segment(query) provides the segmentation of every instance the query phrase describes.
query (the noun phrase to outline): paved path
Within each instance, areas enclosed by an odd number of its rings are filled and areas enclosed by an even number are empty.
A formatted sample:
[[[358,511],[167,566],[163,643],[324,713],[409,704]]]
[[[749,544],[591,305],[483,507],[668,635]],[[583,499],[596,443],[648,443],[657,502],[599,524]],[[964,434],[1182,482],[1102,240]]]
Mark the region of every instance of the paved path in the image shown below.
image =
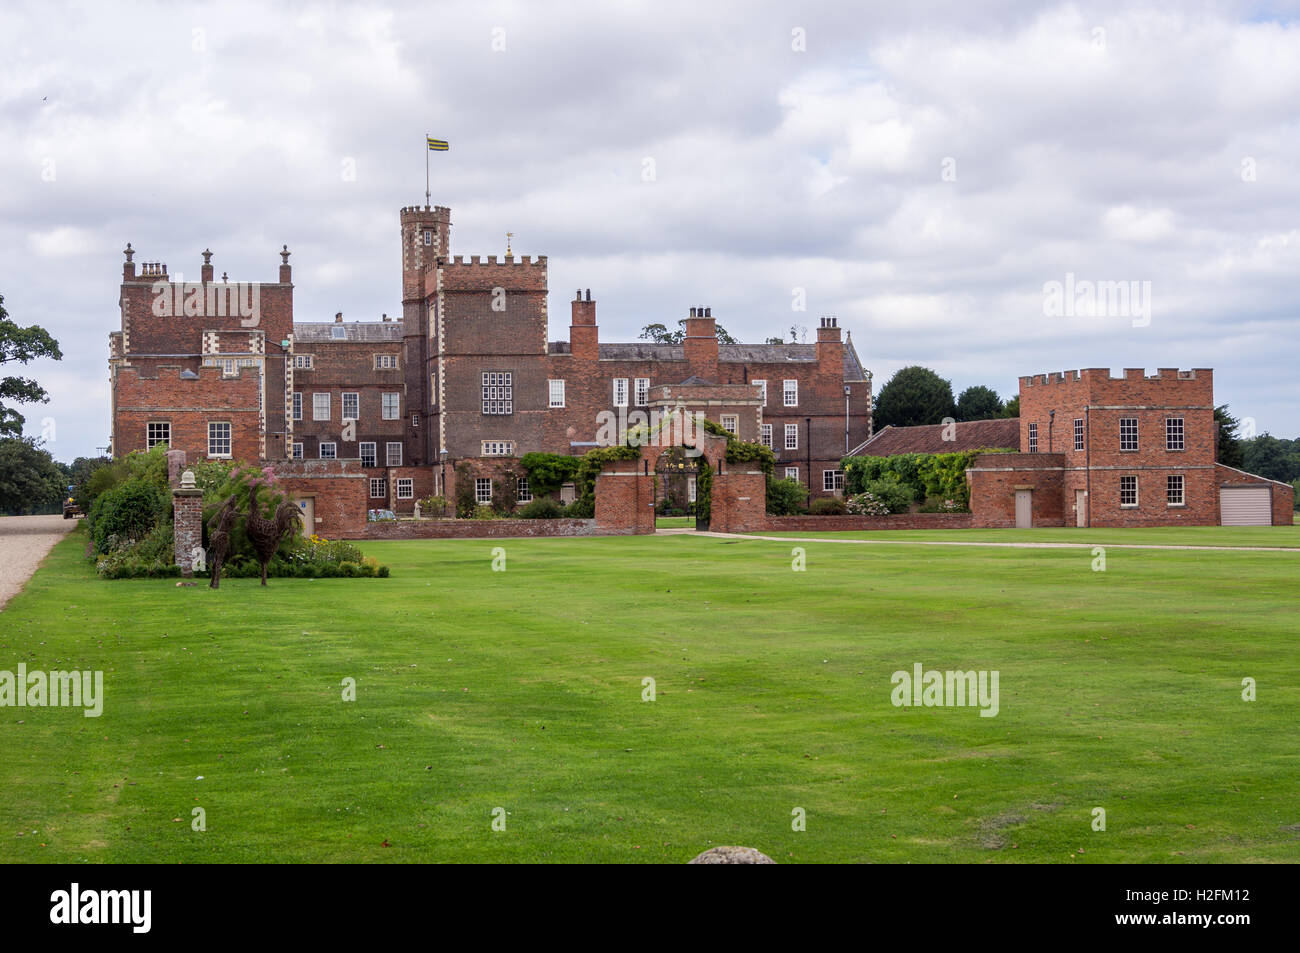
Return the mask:
[[[77,525],[76,520],[64,520],[61,515],[0,517],[0,609],[23,587],[52,547]]]
[[[1300,554],[1300,547],[1229,546],[1118,543],[1097,541],[1089,542],[1016,542],[880,539],[857,539],[814,537],[776,536],[703,532],[687,529],[658,529],[656,535],[693,534],[699,536],[731,540],[757,540],[783,542],[804,542],[872,545],[904,545],[1058,549],[1080,548],[1089,549],[1096,547],[1123,549],[1214,551],[1283,552]]]

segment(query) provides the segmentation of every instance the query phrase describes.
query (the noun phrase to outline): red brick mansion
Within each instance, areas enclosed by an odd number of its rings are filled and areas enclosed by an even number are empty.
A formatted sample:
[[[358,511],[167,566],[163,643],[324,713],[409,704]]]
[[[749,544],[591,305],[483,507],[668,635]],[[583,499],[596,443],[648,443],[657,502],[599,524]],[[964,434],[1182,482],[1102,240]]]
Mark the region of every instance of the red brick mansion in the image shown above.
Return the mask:
[[[547,258],[449,255],[450,210],[426,206],[401,209],[402,317],[375,321],[295,321],[289,249],[284,247],[276,283],[218,281],[206,250],[198,282],[174,281],[163,263],[137,263],[128,244],[120,293],[121,329],[110,334],[112,453],[116,456],[163,443],[193,459],[269,461],[319,533],[355,536],[371,508],[411,515],[417,499],[452,493],[458,472],[474,481],[476,498],[485,503],[508,466],[531,450],[577,455],[610,440],[609,419],[625,429],[673,407],[704,415],[742,439],[768,444],[777,456],[777,476],[796,477],[816,496],[842,495],[844,454],[1001,447],[1019,452],[981,455],[968,474],[973,526],[1133,526],[1291,523],[1292,488],[1218,465],[1211,370],[1130,370],[1117,379],[1106,368],[1020,378],[1019,447],[1013,421],[979,422],[940,428],[889,428],[873,440],[871,377],[833,319],[822,319],[814,344],[720,344],[710,307],[690,307],[681,344],[602,343],[590,291],[574,295],[568,341],[549,341]],[[735,525],[757,525],[763,518],[762,501],[751,494],[732,502],[758,510],[733,519]],[[515,477],[520,501],[531,498],[526,478]]]
[[[369,506],[410,513],[417,498],[450,491],[457,464],[467,464],[476,483],[490,482],[502,463],[534,450],[578,455],[597,445],[604,419],[637,424],[639,415],[678,406],[704,415],[743,438],[773,447],[781,476],[797,477],[820,496],[841,491],[840,461],[847,449],[871,435],[871,379],[834,319],[824,319],[813,344],[719,344],[710,307],[690,307],[681,344],[601,343],[591,291],[574,296],[569,341],[548,340],[546,257],[450,256],[450,210],[426,206],[401,210],[403,315],[367,322],[296,322],[289,251],[284,248],[277,282],[251,285],[216,279],[208,251],[197,282],[175,282],[161,263],[137,264],[128,244],[121,288],[121,330],[110,335],[113,455],[166,443],[190,457],[273,461],[288,480],[315,481],[317,495],[327,479],[363,479]]]

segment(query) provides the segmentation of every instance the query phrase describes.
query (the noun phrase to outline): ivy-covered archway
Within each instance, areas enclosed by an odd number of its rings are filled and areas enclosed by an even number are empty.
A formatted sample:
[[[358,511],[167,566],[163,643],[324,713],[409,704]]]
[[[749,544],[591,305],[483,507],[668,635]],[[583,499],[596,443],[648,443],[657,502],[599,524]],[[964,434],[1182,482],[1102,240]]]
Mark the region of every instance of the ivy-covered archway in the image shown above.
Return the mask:
[[[661,452],[654,463],[654,507],[656,515],[694,515],[697,530],[707,530],[709,526],[711,506],[712,468],[704,455],[694,448],[675,446]]]

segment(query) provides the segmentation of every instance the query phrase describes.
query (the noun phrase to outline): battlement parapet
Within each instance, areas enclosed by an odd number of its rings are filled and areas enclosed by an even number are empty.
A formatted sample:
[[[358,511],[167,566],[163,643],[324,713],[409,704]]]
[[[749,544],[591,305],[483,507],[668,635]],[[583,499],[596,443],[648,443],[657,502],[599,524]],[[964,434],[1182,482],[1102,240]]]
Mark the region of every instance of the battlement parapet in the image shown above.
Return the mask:
[[[544,267],[547,262],[547,256],[543,255],[537,256],[535,261],[532,256],[516,256],[512,255],[504,256],[499,260],[497,255],[487,255],[485,261],[481,255],[472,255],[468,256],[456,255],[449,258],[439,259],[439,267],[459,266],[463,267],[470,266],[487,267],[491,266],[508,267],[526,266],[531,267]]]
[[[1022,388],[1076,383],[1080,382],[1103,385],[1109,382],[1199,381],[1203,383],[1212,376],[1212,369],[1205,368],[1182,370],[1175,368],[1161,368],[1149,376],[1143,368],[1126,368],[1120,376],[1113,375],[1110,368],[1083,368],[1085,369],[1022,376],[1018,379]]]

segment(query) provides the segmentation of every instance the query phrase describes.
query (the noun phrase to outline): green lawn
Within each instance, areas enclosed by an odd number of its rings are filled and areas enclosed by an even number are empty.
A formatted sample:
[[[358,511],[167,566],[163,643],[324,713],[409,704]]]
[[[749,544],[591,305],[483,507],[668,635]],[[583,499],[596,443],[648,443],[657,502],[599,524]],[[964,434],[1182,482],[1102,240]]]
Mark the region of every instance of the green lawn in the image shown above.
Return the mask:
[[[0,615],[0,669],[105,669],[105,712],[97,720],[70,709],[0,708],[0,861],[183,862],[684,861],[712,844],[754,845],[782,862],[1295,862],[1300,860],[1300,647],[1295,610],[1300,558],[1281,553],[1109,550],[1107,572],[1092,572],[1089,550],[866,546],[692,537],[383,542],[363,547],[393,569],[391,579],[227,580],[217,592],[163,580],[102,582],[88,569],[80,533],[58,545],[31,583]],[[986,669],[1000,672],[1000,713],[983,719],[975,708],[894,708],[889,675],[921,663],[928,669]],[[1258,701],[1242,701],[1242,678],[1258,680]],[[191,831],[191,808],[206,810],[207,832]],[[343,678],[357,679],[357,701],[341,701]],[[1091,830],[1093,808],[1107,810],[1106,832]],[[806,549],[806,572],[791,571],[794,547]],[[657,701],[641,701],[645,677],[657,680]],[[505,549],[506,572],[492,572],[493,548]],[[793,809],[806,810],[807,831],[792,831]],[[496,807],[506,809],[506,831],[491,830]]]
[[[656,516],[656,528],[687,528],[694,529],[696,525],[696,518],[693,516],[680,516],[676,517],[664,516]]]
[[[838,532],[766,532],[759,534],[778,537],[807,537],[811,535],[828,538],[917,541],[992,542],[1046,542],[1085,543],[1091,545],[1141,545],[1263,547],[1300,548],[1300,525],[1261,527],[1167,527],[1124,529],[1106,528],[1073,528],[846,531]]]

